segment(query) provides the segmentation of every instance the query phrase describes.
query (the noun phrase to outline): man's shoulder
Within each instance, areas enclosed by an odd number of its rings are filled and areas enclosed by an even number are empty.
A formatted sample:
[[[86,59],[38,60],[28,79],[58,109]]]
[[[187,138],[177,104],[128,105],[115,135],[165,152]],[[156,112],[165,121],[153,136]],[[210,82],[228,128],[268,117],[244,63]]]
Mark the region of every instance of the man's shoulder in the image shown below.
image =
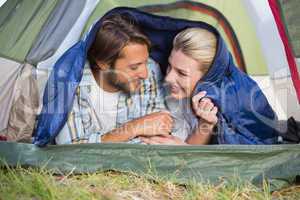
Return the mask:
[[[90,65],[88,61],[86,61],[83,72],[83,75],[81,80],[79,86],[83,86],[92,85],[93,83],[93,78],[94,78],[91,70]]]

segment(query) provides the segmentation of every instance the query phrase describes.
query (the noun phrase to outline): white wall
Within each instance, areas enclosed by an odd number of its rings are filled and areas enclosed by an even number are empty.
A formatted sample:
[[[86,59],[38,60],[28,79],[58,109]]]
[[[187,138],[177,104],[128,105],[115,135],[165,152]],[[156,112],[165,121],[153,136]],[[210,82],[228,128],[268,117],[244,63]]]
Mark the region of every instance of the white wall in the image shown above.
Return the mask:
[[[271,80],[269,76],[254,76],[250,77],[253,78],[258,84],[267,98],[270,104],[280,120],[285,120],[292,116],[296,119],[300,121],[300,107],[297,98],[295,90],[290,76],[288,77],[281,78],[277,79],[272,79]]]

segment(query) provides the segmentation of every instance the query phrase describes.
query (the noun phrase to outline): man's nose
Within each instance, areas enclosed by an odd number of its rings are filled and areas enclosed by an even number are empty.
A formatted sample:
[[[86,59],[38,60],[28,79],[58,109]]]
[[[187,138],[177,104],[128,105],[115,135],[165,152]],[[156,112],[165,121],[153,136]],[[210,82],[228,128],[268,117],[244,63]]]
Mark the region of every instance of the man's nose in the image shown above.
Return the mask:
[[[148,75],[148,69],[147,64],[144,64],[143,67],[142,66],[138,74],[138,76],[139,78],[145,80],[143,79],[147,79]]]

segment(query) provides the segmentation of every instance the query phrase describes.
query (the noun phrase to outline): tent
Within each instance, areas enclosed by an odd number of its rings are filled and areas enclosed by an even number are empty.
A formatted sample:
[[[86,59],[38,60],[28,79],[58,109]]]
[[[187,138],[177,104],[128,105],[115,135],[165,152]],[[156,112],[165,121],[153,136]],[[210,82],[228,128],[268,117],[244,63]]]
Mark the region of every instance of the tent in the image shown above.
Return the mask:
[[[247,0],[234,0],[229,2],[213,0],[184,1],[164,0],[141,1],[135,0],[130,1],[108,0],[54,0],[45,2],[41,0],[29,1],[9,0],[0,9],[0,88],[0,129],[2,135],[9,136],[12,141],[18,140],[22,141],[22,136],[32,134],[36,117],[40,110],[40,102],[47,79],[56,60],[83,35],[94,22],[110,9],[119,6],[137,7],[143,11],[155,14],[206,22],[217,28],[227,43],[238,66],[258,82],[280,119],[285,120],[291,116],[299,120],[300,116],[299,102],[300,98],[299,68],[300,63],[299,34],[299,22],[295,20],[300,3],[296,1],[272,0],[255,1]],[[113,169],[121,171],[135,171],[144,173],[148,164],[154,165],[158,174],[176,174],[184,183],[192,177],[198,180],[209,180],[215,182],[220,177],[230,177],[237,173],[243,178],[259,183],[264,176],[275,184],[279,184],[279,180],[292,181],[300,172],[300,150],[298,145],[256,146],[194,146],[189,147],[151,146],[120,144],[116,145],[98,144],[51,146],[41,149],[31,144],[11,142],[0,142],[0,158],[10,165],[21,165],[40,166],[47,162],[47,167],[67,171],[82,172]]]

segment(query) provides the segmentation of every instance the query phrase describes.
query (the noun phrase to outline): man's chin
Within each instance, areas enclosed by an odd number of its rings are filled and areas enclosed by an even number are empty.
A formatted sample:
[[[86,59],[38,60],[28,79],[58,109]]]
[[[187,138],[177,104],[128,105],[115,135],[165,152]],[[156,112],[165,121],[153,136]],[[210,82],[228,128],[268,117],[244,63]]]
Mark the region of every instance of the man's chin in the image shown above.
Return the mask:
[[[119,85],[119,89],[123,92],[127,94],[131,94],[135,93],[140,89],[140,85],[136,86],[130,86],[127,84],[122,84],[124,85]]]
[[[131,84],[131,85],[127,87],[129,92],[131,93],[135,93],[141,89],[141,84],[139,83],[135,84]]]

